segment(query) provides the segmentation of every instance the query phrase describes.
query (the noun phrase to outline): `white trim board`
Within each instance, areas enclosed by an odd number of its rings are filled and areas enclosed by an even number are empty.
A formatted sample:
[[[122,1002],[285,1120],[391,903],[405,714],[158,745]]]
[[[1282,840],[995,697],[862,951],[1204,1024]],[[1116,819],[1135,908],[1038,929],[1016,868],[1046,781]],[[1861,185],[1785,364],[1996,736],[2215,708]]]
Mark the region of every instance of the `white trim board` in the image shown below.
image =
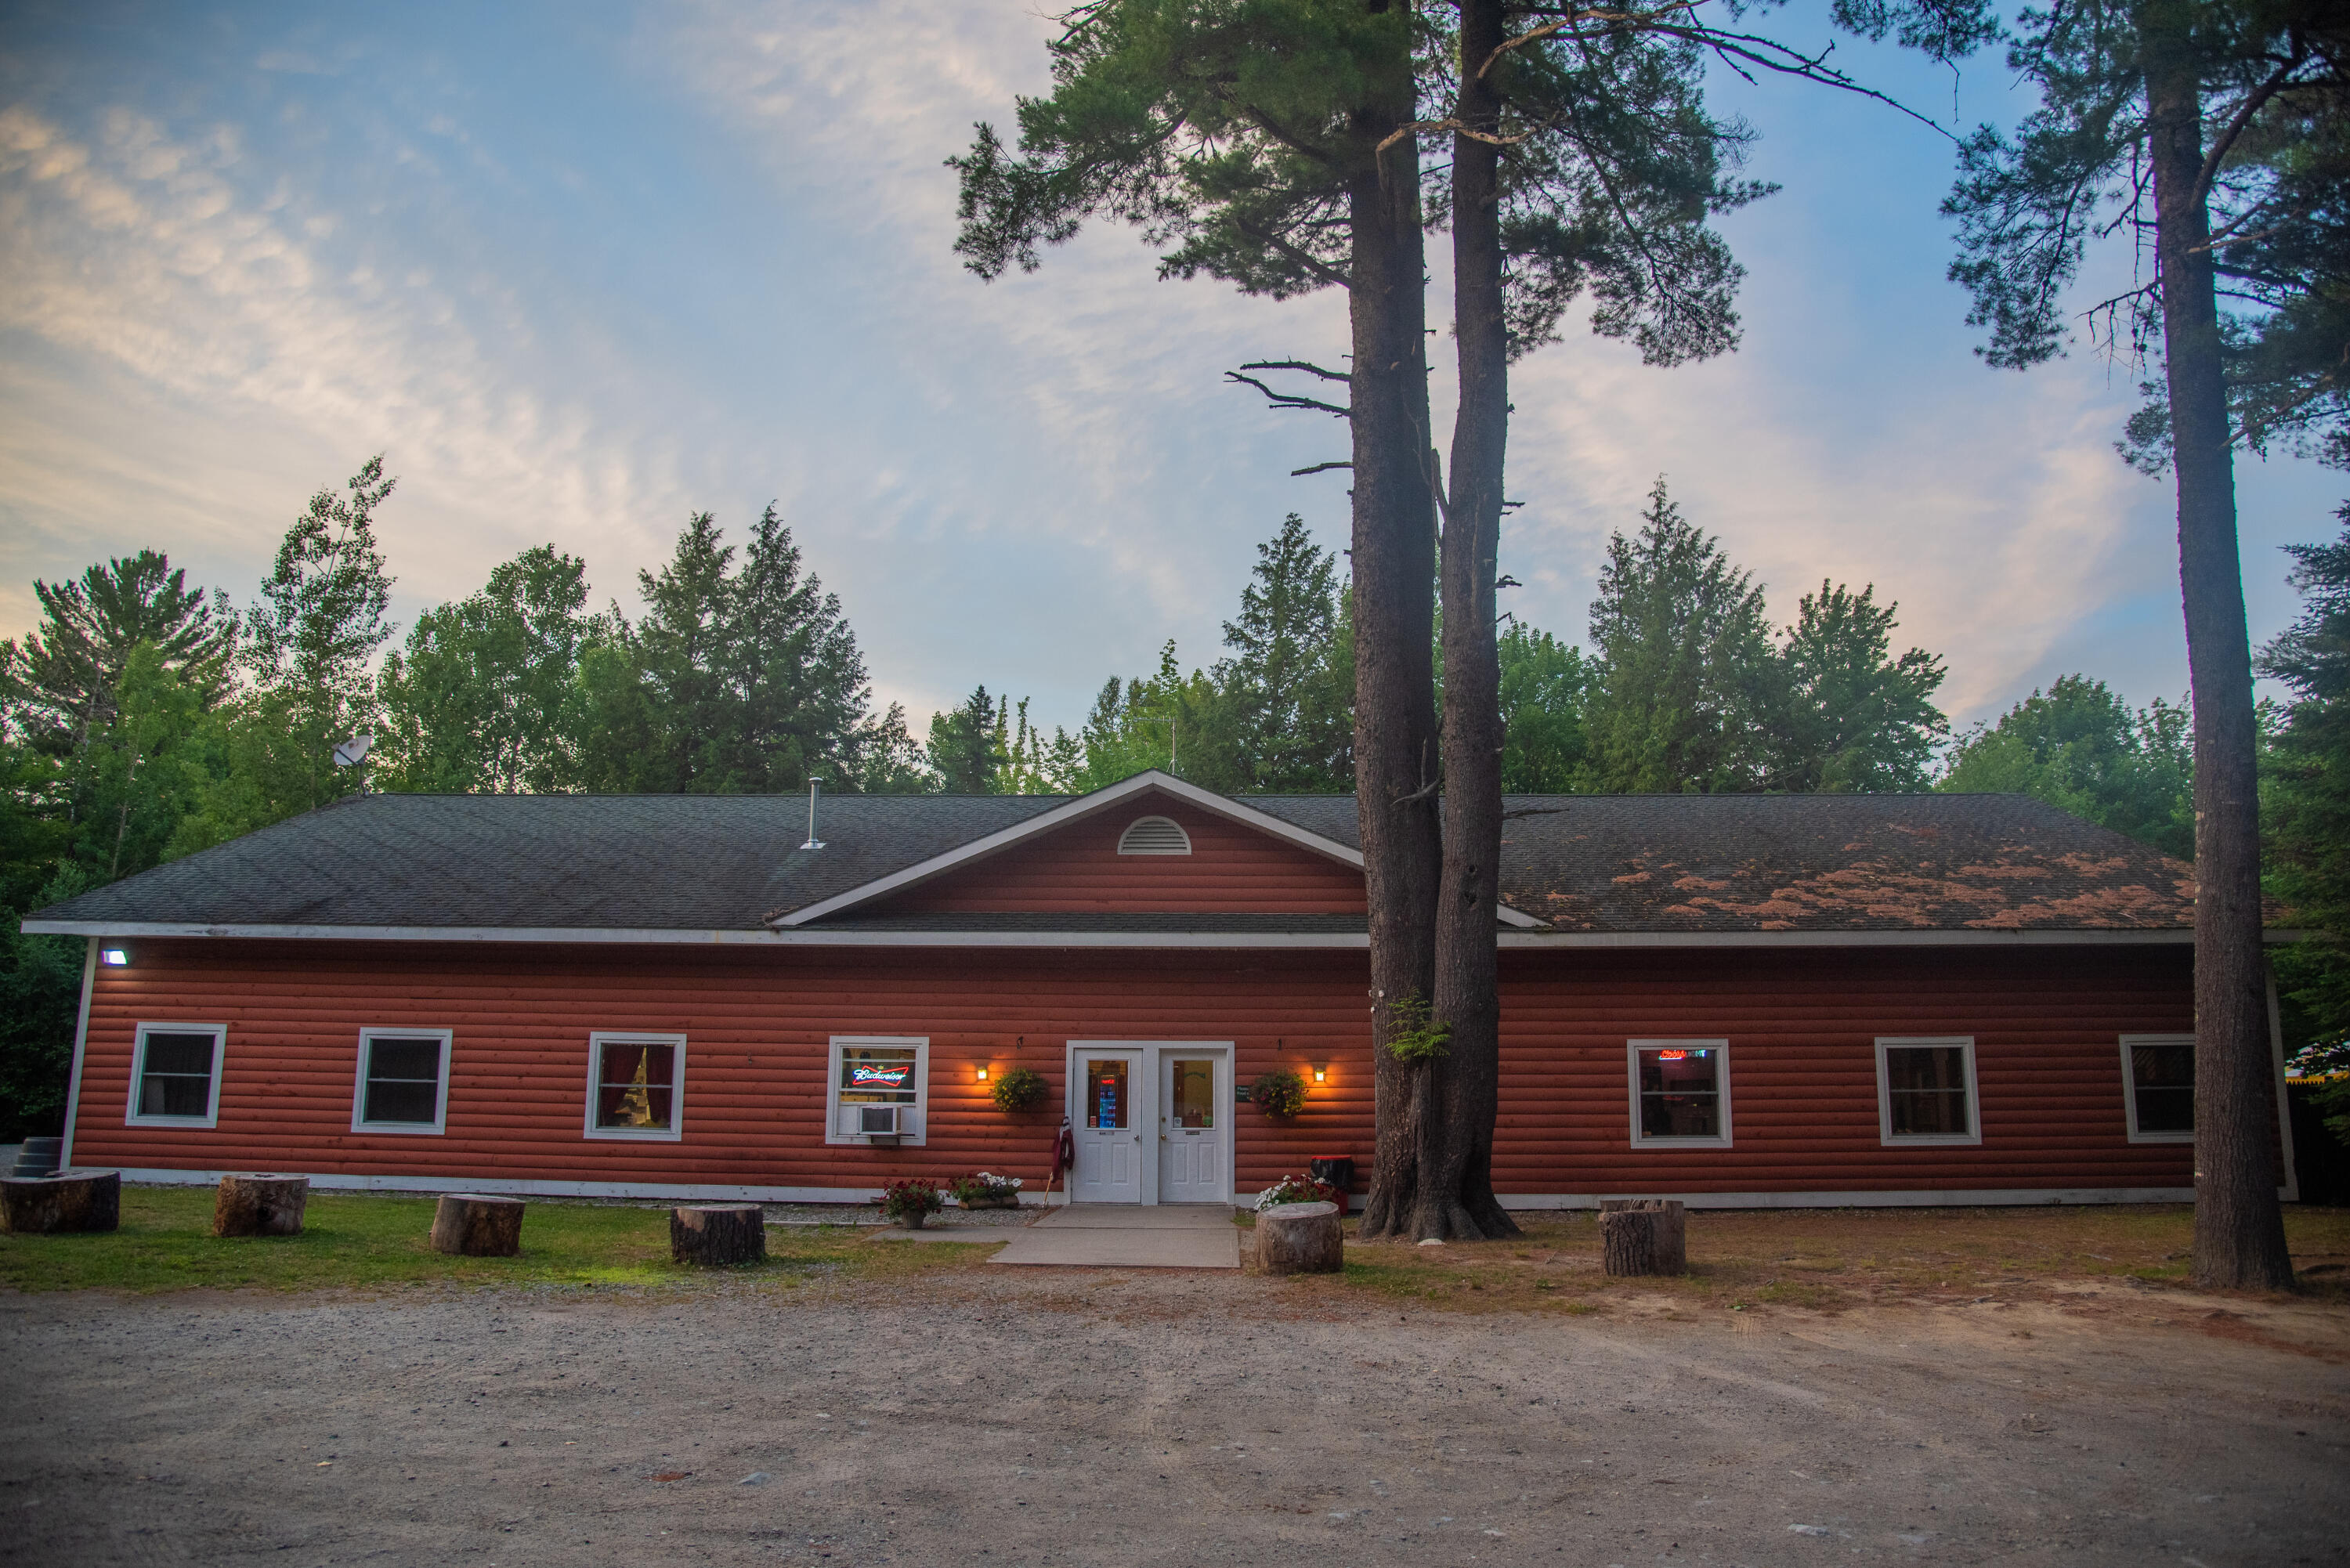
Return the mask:
[[[1794,1192],[1619,1194],[1501,1194],[1505,1210],[1535,1211],[1596,1209],[1603,1197],[1655,1196],[1675,1199],[1694,1209],[1776,1209],[1864,1207],[1953,1207],[2191,1202],[2192,1188],[2055,1189]],[[490,1195],[655,1201],[670,1200],[857,1205],[877,1202],[880,1189],[868,1189],[491,1179],[464,1179],[390,1175],[326,1174],[308,1178],[316,1190],[400,1193],[475,1192]],[[215,1186],[227,1169],[118,1168],[124,1182],[160,1186]],[[1255,1193],[1234,1193],[1234,1207],[1251,1206]]]
[[[70,1068],[58,1166],[59,1170],[70,1169],[87,1049],[88,1032],[99,940],[94,936],[88,939]]]
[[[885,931],[791,928],[775,929],[282,925],[225,925],[182,922],[27,921],[24,932],[118,940],[168,939],[666,946],[1024,949],[1367,950],[1367,934],[1360,932],[1079,931]],[[2063,929],[1976,930],[1651,932],[1566,932],[1513,929],[1497,934],[1502,950],[1614,950],[2131,946],[2192,946],[2193,931],[2183,927],[2148,929]],[[2298,940],[2300,933],[2272,930],[2263,939],[2272,946]]]
[[[2085,1204],[2187,1203],[2194,1199],[2192,1187],[2175,1188],[2036,1189],[1805,1191],[1780,1192],[1632,1192],[1598,1194],[1498,1194],[1502,1208],[1511,1210],[1595,1210],[1604,1198],[1654,1197],[1677,1200],[1692,1209],[1930,1208],[1950,1207]]]
[[[858,1205],[878,1202],[880,1189],[757,1186],[699,1183],[625,1182],[486,1178],[466,1179],[400,1175],[351,1174],[311,1174],[308,1179],[313,1189],[394,1193],[476,1193],[504,1196],[625,1199]],[[164,1186],[214,1186],[229,1168],[202,1169],[118,1168],[124,1182]]]

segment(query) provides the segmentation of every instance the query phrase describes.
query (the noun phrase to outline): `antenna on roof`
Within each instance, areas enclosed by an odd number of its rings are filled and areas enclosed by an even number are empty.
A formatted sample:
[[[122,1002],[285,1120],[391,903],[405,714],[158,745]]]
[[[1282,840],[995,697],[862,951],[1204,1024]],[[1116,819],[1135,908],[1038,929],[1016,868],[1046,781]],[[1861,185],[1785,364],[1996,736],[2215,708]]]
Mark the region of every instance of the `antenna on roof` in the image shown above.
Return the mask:
[[[337,767],[359,768],[359,794],[367,794],[367,778],[364,763],[372,744],[373,735],[369,732],[360,732],[333,747],[332,761]]]
[[[818,790],[821,781],[820,775],[811,774],[809,780],[809,804],[807,838],[799,847],[803,850],[819,850],[827,846],[816,836],[816,812]]]

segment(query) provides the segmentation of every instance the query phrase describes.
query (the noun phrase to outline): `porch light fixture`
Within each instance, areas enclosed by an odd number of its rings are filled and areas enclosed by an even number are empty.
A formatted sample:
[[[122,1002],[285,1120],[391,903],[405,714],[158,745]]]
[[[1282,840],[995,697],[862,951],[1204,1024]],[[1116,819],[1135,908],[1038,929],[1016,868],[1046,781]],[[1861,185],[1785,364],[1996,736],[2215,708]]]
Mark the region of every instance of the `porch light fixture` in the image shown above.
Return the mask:
[[[1326,1082],[1327,1069],[1327,1064],[1316,1064],[1312,1066],[1312,1075],[1314,1082],[1318,1084]]]
[[[116,967],[127,966],[130,961],[126,948],[103,948],[100,952],[101,961],[107,965]]]
[[[980,1064],[975,1071],[976,1081],[984,1082],[989,1081],[990,1070],[986,1064]]]

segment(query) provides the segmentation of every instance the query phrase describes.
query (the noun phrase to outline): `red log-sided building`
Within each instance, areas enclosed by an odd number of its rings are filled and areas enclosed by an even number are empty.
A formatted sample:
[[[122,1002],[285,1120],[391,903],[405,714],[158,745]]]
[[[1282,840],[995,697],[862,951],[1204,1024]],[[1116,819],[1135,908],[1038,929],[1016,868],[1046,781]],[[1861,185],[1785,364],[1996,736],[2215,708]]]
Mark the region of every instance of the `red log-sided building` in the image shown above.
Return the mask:
[[[1077,1138],[1079,1200],[1231,1201],[1326,1153],[1368,1158],[1373,1102],[1364,888],[1351,798],[1220,796],[1154,772],[1084,797],[837,797],[808,835],[805,802],[770,797],[362,796],[42,910],[24,929],[87,936],[91,954],[68,1124],[70,1161],[151,1180],[209,1181],[224,1169],[307,1170],[319,1186],[781,1200],[861,1199],[894,1176],[992,1170],[1043,1189],[1063,1116]],[[1609,1194],[1668,1195],[1711,1205],[2137,1200],[2191,1197],[2191,868],[2020,796],[1565,796],[1512,800],[1501,882],[1503,1063],[1495,1182],[1513,1207],[1584,1206]],[[1276,1120],[1248,1099],[1253,1079],[1281,1067],[1306,1083],[1303,1112]],[[1015,1067],[1040,1074],[1050,1093],[1029,1112],[1000,1111],[990,1089]]]

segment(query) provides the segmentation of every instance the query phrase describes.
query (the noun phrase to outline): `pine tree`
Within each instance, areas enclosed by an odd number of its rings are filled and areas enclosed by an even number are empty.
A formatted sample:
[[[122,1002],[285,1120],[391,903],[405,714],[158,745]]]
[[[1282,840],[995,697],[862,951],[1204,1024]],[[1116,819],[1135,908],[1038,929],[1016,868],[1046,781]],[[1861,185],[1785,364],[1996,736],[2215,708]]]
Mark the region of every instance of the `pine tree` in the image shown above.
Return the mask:
[[[2196,809],[2197,1206],[2192,1274],[2205,1287],[2286,1289],[2293,1281],[2272,1170],[2273,1085],[2269,1054],[2257,803],[2258,731],[2237,532],[2233,448],[2278,422],[2269,395],[2290,383],[2289,402],[2341,410],[2339,337],[2314,337],[2314,376],[2231,378],[2231,347],[2285,338],[2341,311],[2316,297],[2342,278],[2342,213],[2311,197],[2340,192],[2340,126],[2350,99],[2350,24],[2324,0],[2086,0],[2021,15],[2008,63],[2040,98],[2012,140],[1987,126],[1967,143],[1948,213],[1959,219],[1959,254],[1950,274],[1974,295],[1970,322],[1990,327],[1989,363],[2021,369],[2059,356],[2067,342],[2066,289],[2078,274],[2089,237],[2126,234],[2144,248],[2139,284],[2090,311],[2107,340],[2160,358],[2158,410],[2133,421],[2130,447],[2174,473],[2194,730]],[[2222,291],[2264,317],[2231,323],[2220,308]]]
[[[1203,725],[1211,743],[1230,748],[1230,778],[1209,785],[1236,793],[1338,793],[1351,786],[1352,649],[1345,645],[1336,556],[1316,546],[1299,514],[1291,512],[1273,539],[1258,546],[1259,562],[1242,595],[1239,615],[1222,628],[1228,656],[1213,669],[1215,717]]]
[[[2282,956],[2278,976],[2322,1042],[2350,1044],[2350,504],[2340,509],[2343,535],[2332,544],[2288,547],[2296,563],[2292,580],[2305,597],[2295,623],[2262,651],[2261,673],[2285,684],[2293,696],[2272,746],[2275,808],[2272,844],[2274,891],[2292,908],[2294,923],[2320,935]],[[2350,1093],[2335,1089],[2334,1109],[2350,1115]]]
[[[1685,520],[1659,479],[1636,539],[1613,535],[1591,612],[1590,641],[1599,664],[1587,715],[1596,788],[1611,793],[1721,793],[1759,788],[1767,774],[1770,727],[1783,707],[1779,668],[1772,648],[1762,590],[1724,556],[1715,539]]]

